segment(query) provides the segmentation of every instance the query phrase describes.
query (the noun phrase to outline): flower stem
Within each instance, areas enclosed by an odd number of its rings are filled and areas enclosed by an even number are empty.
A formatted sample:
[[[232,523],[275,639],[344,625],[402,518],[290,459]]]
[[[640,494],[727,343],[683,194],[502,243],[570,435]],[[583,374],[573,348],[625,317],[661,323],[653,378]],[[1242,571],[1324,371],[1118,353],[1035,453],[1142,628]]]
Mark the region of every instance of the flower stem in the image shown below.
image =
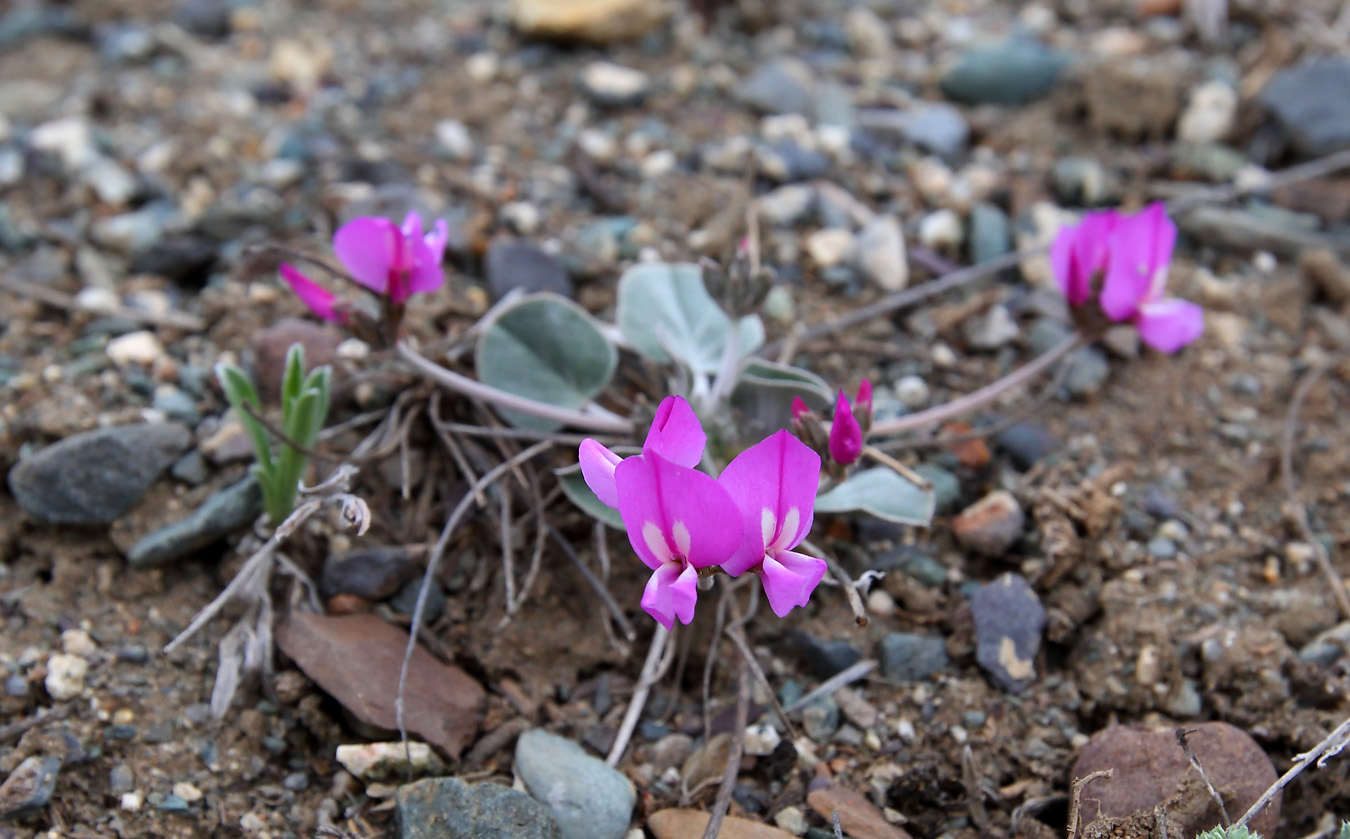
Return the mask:
[[[528,414],[565,425],[588,429],[592,431],[619,434],[634,434],[635,428],[631,420],[615,416],[600,416],[546,404],[500,390],[454,372],[422,356],[404,342],[397,344],[398,355],[420,373],[443,387],[506,409]]]
[[[1083,337],[1078,333],[1074,333],[1026,365],[980,389],[951,401],[917,413],[906,415],[873,425],[870,434],[876,437],[893,435],[914,430],[938,423],[973,410],[991,402],[1011,390],[1027,383],[1050,368],[1058,361],[1083,344]]]

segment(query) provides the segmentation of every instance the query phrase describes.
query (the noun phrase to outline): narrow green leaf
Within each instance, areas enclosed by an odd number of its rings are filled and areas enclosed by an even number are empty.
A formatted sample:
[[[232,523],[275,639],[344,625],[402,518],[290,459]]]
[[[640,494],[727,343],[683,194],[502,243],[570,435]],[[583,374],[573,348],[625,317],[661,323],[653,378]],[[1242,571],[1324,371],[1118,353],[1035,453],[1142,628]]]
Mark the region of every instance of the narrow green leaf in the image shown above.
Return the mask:
[[[305,376],[305,363],[303,346],[298,342],[290,345],[287,351],[281,393],[281,401],[283,417],[290,416],[294,402],[301,392]]]
[[[276,490],[275,506],[267,512],[274,525],[279,525],[293,509],[299,482],[308,462],[308,455],[288,444],[283,442],[278,458],[278,464],[273,482]],[[302,443],[309,436],[318,435],[314,428],[320,412],[320,394],[316,389],[299,394],[294,401],[292,411],[285,419],[283,430],[292,439]]]
[[[317,368],[310,373],[305,380],[302,392],[314,391],[318,395],[319,403],[319,411],[310,437],[300,441],[311,447],[317,442],[318,435],[325,425],[330,404],[331,368],[325,365]]]
[[[254,443],[258,463],[263,472],[260,479],[271,475],[273,467],[270,442],[267,430],[244,410],[244,404],[260,414],[261,405],[253,383],[241,369],[233,365],[221,363],[216,366],[217,377],[227,398]]]

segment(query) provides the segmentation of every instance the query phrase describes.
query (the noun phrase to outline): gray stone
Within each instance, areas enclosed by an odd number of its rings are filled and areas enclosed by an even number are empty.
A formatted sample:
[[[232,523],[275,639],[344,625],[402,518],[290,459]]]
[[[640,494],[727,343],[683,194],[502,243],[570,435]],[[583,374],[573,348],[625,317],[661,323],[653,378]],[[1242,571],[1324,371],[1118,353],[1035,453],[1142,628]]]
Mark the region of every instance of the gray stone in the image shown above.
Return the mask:
[[[1046,619],[1045,610],[1028,581],[1020,575],[1009,572],[993,582],[980,587],[971,598],[971,608],[975,626],[977,661],[1001,687],[1012,693],[1019,693],[1035,680],[1035,661]]]
[[[802,710],[802,725],[806,735],[815,742],[822,743],[827,742],[835,733],[838,729],[840,724],[840,710],[836,702],[830,696],[822,696],[807,704]]]
[[[1177,546],[1173,540],[1163,537],[1157,537],[1149,541],[1147,546],[1150,554],[1157,559],[1170,559],[1176,556],[1177,552]]]
[[[902,290],[907,286],[909,278],[904,237],[898,220],[892,216],[882,214],[863,227],[855,241],[853,260],[855,266],[866,279],[883,291],[890,292]]]
[[[756,204],[759,216],[769,225],[777,227],[793,227],[805,223],[812,213],[816,202],[815,191],[811,186],[802,184],[790,184],[778,188],[758,198]]]
[[[574,289],[565,267],[560,260],[530,242],[521,240],[501,240],[493,243],[488,250],[485,267],[490,296],[495,302],[517,287],[527,293],[552,292],[568,298],[574,297]]]
[[[947,469],[936,463],[928,462],[917,465],[915,471],[930,482],[933,486],[935,494],[935,512],[942,513],[952,509],[960,497],[960,481],[958,477]]]
[[[821,680],[828,679],[860,660],[862,654],[846,640],[830,641],[821,641],[806,632],[796,631],[791,634],[790,641],[814,677]]]
[[[214,494],[199,508],[185,518],[142,537],[127,551],[127,559],[132,566],[143,567],[160,565],[182,557],[208,545],[253,522],[262,513],[262,494],[256,479],[251,476]]]
[[[61,758],[51,757],[42,758],[34,756],[26,759],[15,768],[0,786],[0,820],[25,818],[42,809],[50,801],[62,763]]]
[[[976,349],[991,350],[1004,346],[1017,338],[1020,334],[1019,327],[1006,306],[999,304],[991,307],[987,312],[968,319],[965,323],[963,329],[967,341]]]
[[[968,228],[970,255],[973,262],[978,263],[992,260],[1009,252],[1012,247],[1010,222],[1006,214],[998,207],[992,204],[982,202],[974,205],[971,209]]]
[[[561,839],[621,839],[627,831],[636,799],[635,789],[624,775],[601,760],[586,753],[579,744],[539,729],[530,729],[518,738],[515,753],[515,770],[528,791],[551,811],[558,826]]]
[[[200,414],[198,410],[195,398],[181,390],[170,386],[161,386],[156,392],[151,404],[152,408],[163,413],[166,417],[190,426],[195,425],[200,419]]]
[[[203,454],[198,449],[192,449],[177,459],[172,465],[170,471],[174,478],[191,486],[198,486],[206,482],[209,477],[209,467]]]
[[[1343,622],[1320,633],[1304,646],[1299,652],[1299,657],[1305,661],[1315,662],[1324,666],[1330,666],[1345,655],[1350,648],[1350,622]]]
[[[1090,346],[1075,351],[1069,358],[1070,367],[1064,379],[1063,387],[1071,396],[1082,397],[1096,393],[1101,387],[1109,372],[1109,362],[1105,353],[1095,346]]]
[[[229,34],[231,28],[230,23],[231,3],[226,0],[182,0],[173,13],[173,22],[188,32],[206,39],[219,39]]]
[[[135,780],[133,770],[125,763],[118,763],[112,767],[109,773],[109,789],[112,794],[119,795],[131,791],[134,787]]]
[[[405,583],[396,594],[387,601],[389,606],[397,614],[410,618],[415,610],[422,586],[421,574]],[[438,581],[433,580],[428,592],[423,610],[422,624],[431,625],[442,616],[446,607],[447,599],[444,590]]]
[[[1051,186],[1057,200],[1062,204],[1072,206],[1099,206],[1110,198],[1114,191],[1111,179],[1103,165],[1093,158],[1081,157],[1065,157],[1056,161],[1051,172]]]
[[[786,183],[811,179],[821,177],[828,170],[829,160],[819,152],[805,148],[791,141],[784,140],[777,142],[758,146],[756,150],[759,171],[767,178],[778,183]]]
[[[946,102],[922,102],[909,110],[871,109],[859,111],[857,119],[860,126],[880,134],[898,135],[905,141],[933,154],[949,159],[955,158],[965,151],[969,139],[970,129],[964,117],[958,109]]]
[[[1067,338],[1074,331],[1066,324],[1051,317],[1043,317],[1036,320],[1027,331],[1026,339],[1030,351],[1035,355],[1042,355]]]
[[[397,797],[397,815],[400,839],[559,839],[558,828],[546,807],[525,793],[493,783],[468,784],[456,778],[425,778],[400,787]]]
[[[815,83],[810,69],[800,61],[787,58],[776,58],[759,65],[741,82],[736,91],[736,97],[744,104],[761,113],[770,114],[800,113],[809,115],[812,105],[812,90]]]
[[[949,663],[944,641],[940,637],[908,633],[889,632],[883,637],[878,644],[882,674],[889,680],[905,682],[920,681],[926,679],[934,673],[947,667]]]
[[[1350,146],[1350,58],[1311,58],[1277,72],[1260,94],[1259,101],[1270,111],[1301,154],[1312,156],[1324,155]]]
[[[1029,469],[1044,457],[1053,452],[1059,447],[1059,441],[1049,429],[1037,423],[1024,422],[1011,425],[996,434],[994,440],[997,446],[1007,452],[1016,467],[1022,470]]]
[[[395,594],[408,582],[420,576],[419,566],[403,547],[394,546],[362,548],[338,554],[331,554],[324,565],[320,581],[320,591],[326,598],[339,594],[349,594],[376,601],[388,598]]]
[[[996,44],[967,51],[943,76],[939,84],[943,94],[953,100],[968,104],[1024,104],[1047,94],[1054,86],[1067,62],[1067,57],[1036,42],[1017,38],[1012,38]]]
[[[75,435],[45,448],[22,460],[9,473],[9,486],[19,504],[33,518],[49,523],[87,525],[108,524],[132,508],[161,474],[192,442],[188,429],[176,424],[138,424],[99,429]]]

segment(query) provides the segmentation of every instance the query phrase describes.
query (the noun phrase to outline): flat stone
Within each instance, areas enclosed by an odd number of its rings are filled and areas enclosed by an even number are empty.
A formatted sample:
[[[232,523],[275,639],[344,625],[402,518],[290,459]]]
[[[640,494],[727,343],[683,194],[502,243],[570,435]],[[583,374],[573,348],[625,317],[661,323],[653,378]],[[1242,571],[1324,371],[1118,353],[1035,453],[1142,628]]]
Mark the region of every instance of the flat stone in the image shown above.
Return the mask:
[[[250,525],[262,513],[262,493],[256,479],[252,475],[213,494],[198,508],[186,517],[146,535],[129,548],[125,557],[132,566],[145,567],[161,565],[186,556]]]
[[[1064,55],[1033,41],[1014,38],[996,44],[967,51],[943,76],[939,84],[943,94],[953,100],[967,104],[1024,104],[1047,94],[1054,86],[1068,61]]]
[[[420,568],[404,548],[393,546],[362,548],[329,556],[324,566],[320,581],[320,592],[326,597],[342,594],[352,594],[375,602],[395,595],[405,584],[419,576]]]
[[[528,791],[551,811],[558,825],[561,839],[622,839],[627,832],[636,798],[634,787],[624,775],[601,760],[588,754],[579,744],[540,729],[531,729],[518,737],[515,753],[515,770]]]
[[[562,261],[528,241],[507,239],[494,242],[489,248],[485,260],[485,270],[490,296],[493,301],[499,300],[509,292],[518,288],[527,293],[552,292],[570,299],[576,294]]]
[[[657,839],[701,839],[711,816],[707,812],[683,808],[670,808],[653,813],[647,820],[646,826]],[[720,839],[791,839],[792,834],[769,825],[733,816],[726,816],[723,821],[718,835]]]
[[[1323,57],[1306,60],[1277,72],[1259,95],[1259,101],[1272,113],[1299,153],[1309,156],[1325,155],[1350,146],[1350,59]]]
[[[1000,686],[1012,693],[1019,693],[1035,680],[1035,661],[1046,620],[1045,610],[1028,581],[1019,574],[1005,573],[992,583],[980,587],[972,597],[970,603],[975,625],[977,661]]]
[[[1087,824],[1100,816],[1124,818],[1140,810],[1151,812],[1154,806],[1183,794],[1194,799],[1196,806],[1169,806],[1168,814],[1182,836],[1195,836],[1220,824],[1220,814],[1196,776],[1177,741],[1174,728],[1152,729],[1145,726],[1112,726],[1094,734],[1081,751],[1073,767],[1074,780],[1098,770],[1114,769],[1113,777],[1099,779],[1083,790],[1081,817]],[[1224,795],[1226,810],[1235,817],[1247,810],[1278,777],[1269,757],[1249,735],[1227,722],[1201,722],[1188,727],[1188,743],[1216,787]],[[1278,794],[1247,826],[1256,835],[1273,836],[1279,823],[1282,795]]]
[[[821,641],[804,632],[796,631],[790,637],[791,643],[806,664],[813,677],[822,680],[827,679],[847,668],[861,659],[861,653],[846,640],[830,641]]]
[[[366,781],[379,780],[400,776],[410,769],[414,775],[442,774],[446,767],[428,744],[410,741],[406,744],[400,741],[366,743],[338,745],[334,758],[355,777]]]
[[[1015,497],[1005,490],[996,490],[961,512],[952,522],[953,533],[962,546],[981,555],[998,558],[1007,552],[1021,537],[1025,523],[1025,515]]]
[[[386,730],[397,730],[395,703],[400,670],[408,637],[406,632],[372,615],[364,614],[329,617],[292,611],[277,630],[278,646],[310,678],[362,722]],[[405,723],[409,733],[429,743],[455,759],[476,734],[481,721],[486,695],[482,687],[460,668],[442,663],[418,645],[411,659],[404,696]]]
[[[155,481],[191,443],[191,434],[185,427],[175,424],[137,424],[98,429],[75,435],[45,448],[22,460],[10,470],[9,488],[22,508],[33,518],[47,523],[93,525],[110,523],[135,506]]]
[[[902,290],[908,285],[909,277],[904,237],[899,222],[894,216],[879,216],[865,226],[856,238],[853,259],[854,264],[863,276],[883,291],[890,292]]]
[[[285,318],[268,327],[254,332],[250,339],[253,355],[253,379],[260,399],[265,403],[274,404],[278,401],[287,353],[292,344],[299,343],[304,349],[306,372],[331,363],[336,359],[338,347],[347,336],[340,330],[328,324],[320,324],[297,318]]]
[[[666,16],[666,5],[656,0],[510,0],[509,15],[511,22],[521,34],[542,39],[606,44],[640,38],[653,30]]]
[[[736,91],[736,98],[759,113],[768,114],[783,114],[790,113],[809,114],[812,107],[812,92],[815,85],[814,76],[808,66],[793,58],[775,58],[760,64],[741,82]]]
[[[891,632],[884,635],[878,644],[882,675],[889,680],[905,682],[923,681],[934,673],[947,667],[949,662],[944,640],[940,637],[910,633]]]
[[[834,784],[810,791],[806,802],[818,814],[827,820],[832,820],[834,811],[838,811],[840,824],[844,832],[853,839],[911,839],[910,834],[899,826],[889,823],[880,809],[862,794],[839,784]]]
[[[34,757],[27,758],[14,769],[0,786],[0,820],[21,819],[35,814],[48,804],[52,796],[62,762],[59,757]]]
[[[400,839],[559,839],[559,830],[547,808],[523,792],[493,783],[468,784],[456,778],[425,778],[400,787],[397,796],[397,816]]]
[[[1049,429],[1037,423],[1025,422],[1011,425],[996,434],[994,439],[997,446],[1008,453],[1014,465],[1021,470],[1029,469],[1043,458],[1054,452],[1059,446],[1059,441]]]

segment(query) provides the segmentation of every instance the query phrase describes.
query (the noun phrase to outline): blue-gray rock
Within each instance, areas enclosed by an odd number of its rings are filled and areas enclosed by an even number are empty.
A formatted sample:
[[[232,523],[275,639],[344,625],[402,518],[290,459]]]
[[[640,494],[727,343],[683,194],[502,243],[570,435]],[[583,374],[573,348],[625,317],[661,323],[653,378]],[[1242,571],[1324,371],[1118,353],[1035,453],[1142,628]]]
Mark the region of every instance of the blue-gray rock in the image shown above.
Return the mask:
[[[1310,59],[1276,73],[1260,94],[1259,101],[1271,112],[1298,152],[1308,156],[1321,156],[1350,146],[1350,59],[1343,57],[1323,57]]]
[[[790,639],[792,644],[813,676],[817,679],[823,680],[835,675],[861,659],[861,653],[847,641],[820,641],[804,631],[796,631],[791,634]]]
[[[1067,362],[1070,366],[1064,378],[1063,387],[1071,396],[1084,397],[1096,393],[1101,387],[1109,372],[1109,361],[1103,351],[1093,345],[1075,351]]]
[[[152,408],[161,412],[170,419],[192,426],[200,420],[200,416],[195,399],[180,389],[171,387],[163,387],[157,390],[151,404]]]
[[[144,536],[127,551],[128,564],[137,567],[145,567],[159,565],[178,559],[215,542],[252,523],[262,513],[262,494],[256,479],[250,476],[210,496],[203,505],[183,519]]]
[[[969,139],[970,129],[964,117],[958,109],[946,102],[923,102],[908,110],[876,109],[861,110],[858,114],[858,122],[861,127],[880,135],[897,135],[905,141],[933,154],[952,160],[964,152]]]
[[[539,729],[530,729],[518,738],[515,753],[515,769],[528,792],[547,807],[557,823],[561,839],[621,839],[627,831],[636,799],[635,789],[624,775],[601,760],[586,753],[579,744]]]
[[[1111,179],[1103,165],[1095,159],[1086,157],[1065,157],[1056,161],[1051,171],[1051,184],[1054,195],[1061,204],[1082,207],[1099,206],[1110,198],[1113,192]]]
[[[61,758],[51,757],[42,758],[34,756],[26,759],[15,768],[0,786],[0,820],[19,819],[32,815],[47,805],[51,798],[62,763]]]
[[[47,447],[20,461],[10,472],[8,482],[11,491],[22,508],[32,517],[46,523],[87,525],[108,524],[133,507],[159,476],[191,444],[191,434],[185,427],[175,424],[136,424],[94,430],[78,434]]]
[[[411,618],[421,591],[423,577],[419,574],[416,578],[406,582],[393,597],[389,598],[388,605],[397,614]],[[443,615],[448,600],[439,581],[433,580],[428,592],[423,609],[422,624],[431,625]]]
[[[997,446],[1008,454],[1017,469],[1027,470],[1059,447],[1059,441],[1049,429],[1039,423],[1021,422],[1007,427],[995,435],[994,440]]]
[[[1350,651],[1350,622],[1343,622],[1318,634],[1299,651],[1299,657],[1303,660],[1317,663],[1327,667],[1333,664]]]
[[[760,173],[771,180],[780,183],[785,183],[813,179],[821,176],[828,170],[829,162],[824,155],[816,151],[806,149],[791,141],[785,140],[774,143],[762,145],[757,148],[757,157]]]
[[[546,807],[525,793],[493,783],[468,784],[456,778],[445,777],[424,779],[400,787],[397,796],[397,816],[400,839],[559,839],[558,828]]]
[[[197,36],[208,39],[217,39],[225,37],[230,31],[231,4],[225,0],[183,0],[173,12],[173,22],[183,29]]]
[[[174,478],[191,486],[198,486],[206,482],[209,476],[209,469],[206,459],[199,450],[193,449],[180,456],[172,465],[170,471]]]
[[[736,91],[737,99],[760,113],[771,114],[799,113],[809,115],[812,105],[813,74],[806,65],[794,59],[776,58],[759,65],[741,82]]]
[[[25,697],[29,695],[30,691],[29,685],[26,679],[17,674],[11,674],[6,678],[4,688],[6,696],[17,698]]]
[[[828,79],[815,84],[812,94],[812,111],[810,115],[816,123],[853,129],[857,121],[852,92],[847,86]]]
[[[1143,510],[1149,515],[1158,520],[1174,519],[1180,516],[1182,512],[1181,508],[1174,498],[1159,487],[1155,485],[1146,489],[1142,503]]]
[[[109,788],[113,795],[119,795],[131,791],[134,787],[135,779],[133,771],[126,763],[118,763],[112,767],[109,773]]]
[[[1039,648],[1046,619],[1045,610],[1028,581],[1020,575],[1009,571],[991,583],[981,586],[971,598],[971,609],[975,626],[977,661],[1001,687],[1012,693],[1022,692],[1036,677],[1034,661]]]
[[[836,702],[830,696],[822,696],[808,703],[801,711],[803,728],[808,737],[818,743],[827,742],[835,733],[838,729],[840,724],[840,710]]]
[[[1041,355],[1048,351],[1071,335],[1073,331],[1071,327],[1059,320],[1049,317],[1042,317],[1033,322],[1026,334],[1026,340],[1031,353],[1035,355]]]
[[[326,597],[342,594],[350,594],[374,601],[383,600],[395,594],[408,582],[420,576],[419,564],[401,546],[361,548],[338,554],[330,554],[323,568],[320,581],[320,592]]]
[[[493,301],[498,300],[517,287],[526,293],[552,292],[570,299],[574,297],[573,285],[562,262],[533,243],[521,240],[500,240],[492,244],[488,250],[485,263],[485,270],[490,296]]]
[[[949,660],[943,639],[933,636],[910,633],[889,632],[883,637],[878,644],[882,674],[889,680],[904,682],[921,681],[948,666]]]
[[[1177,552],[1177,547],[1174,541],[1165,537],[1155,537],[1149,541],[1147,547],[1151,555],[1157,559],[1170,559],[1176,556]]]
[[[935,511],[939,513],[951,510],[959,499],[961,487],[959,478],[949,470],[934,462],[925,462],[915,467],[915,471],[933,485],[935,496]]]
[[[969,220],[969,244],[971,260],[976,263],[985,262],[1008,253],[1012,247],[1010,221],[1002,209],[992,204],[981,202],[972,207]]]
[[[967,104],[1023,104],[1044,96],[1053,88],[1068,60],[1066,56],[1039,43],[1021,38],[1013,38],[992,45],[967,51],[941,78],[940,87],[945,97]]]

